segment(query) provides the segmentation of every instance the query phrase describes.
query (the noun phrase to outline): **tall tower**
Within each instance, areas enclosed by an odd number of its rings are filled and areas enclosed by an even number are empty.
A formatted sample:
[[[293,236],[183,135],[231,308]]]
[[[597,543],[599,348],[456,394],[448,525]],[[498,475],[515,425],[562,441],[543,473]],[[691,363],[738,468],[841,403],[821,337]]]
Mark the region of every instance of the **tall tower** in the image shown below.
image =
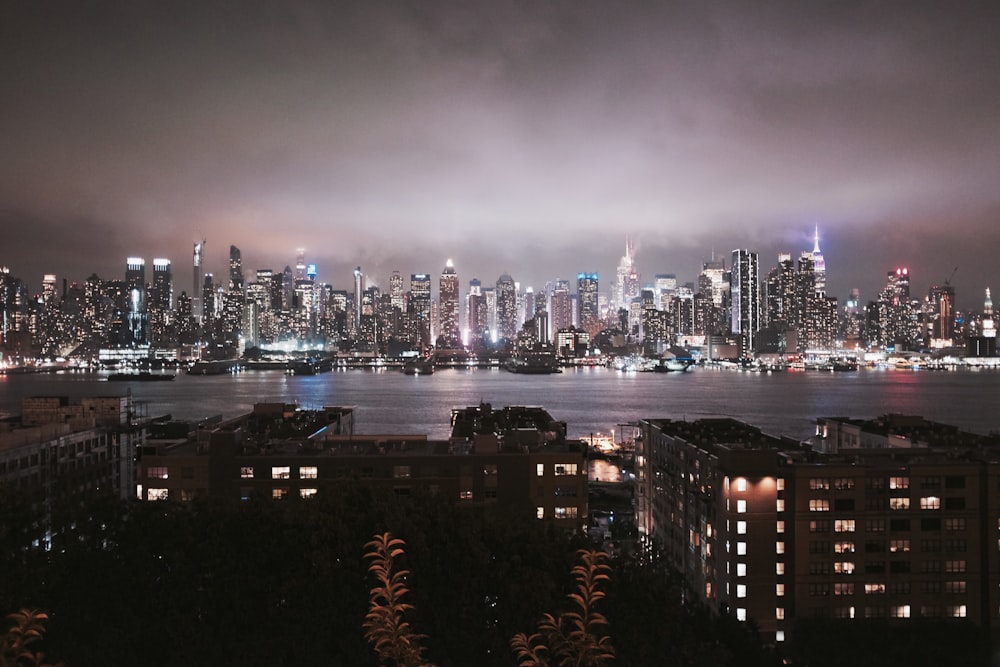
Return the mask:
[[[448,259],[440,278],[439,287],[439,302],[440,336],[446,340],[449,347],[457,346],[460,340],[459,335],[459,286],[458,277],[452,261]]]
[[[295,281],[303,280],[307,279],[307,266],[305,260],[305,248],[298,248],[297,253],[294,278]]]
[[[760,329],[760,300],[758,256],[756,252],[742,249],[732,251],[732,264],[730,289],[731,297],[731,331],[741,337],[741,353],[746,356],[752,355],[756,346],[758,329]]]
[[[580,327],[593,337],[601,330],[598,295],[598,273],[577,273],[577,289],[580,319]]]
[[[513,341],[516,337],[518,325],[517,318],[517,291],[515,283],[511,276],[506,273],[500,276],[496,284],[496,322],[499,338]]]
[[[203,301],[200,295],[203,287],[203,277],[202,272],[203,256],[205,241],[204,239],[200,242],[195,242],[193,250],[193,270],[192,299],[192,314],[196,322],[201,323],[203,316]]]
[[[364,292],[364,276],[359,265],[353,272],[354,282],[354,327],[356,332],[360,328],[362,312],[362,307]]]
[[[136,257],[128,257],[125,278],[128,309],[127,321],[132,345],[143,345],[149,342],[147,330],[148,312],[147,296],[145,276],[145,259]]]
[[[391,307],[403,312],[405,309],[405,304],[402,287],[403,283],[401,274],[398,270],[394,270],[391,275],[389,281],[389,285],[390,301]]]
[[[816,294],[825,295],[826,291],[826,275],[825,260],[820,250],[819,243],[818,225],[816,225],[814,235],[814,247],[812,252],[813,268],[815,279],[814,289]]]
[[[429,346],[431,342],[430,338],[431,324],[431,278],[429,274],[411,274],[410,289],[410,301],[409,306],[410,312],[414,315],[419,332],[419,339],[422,346]]]
[[[229,285],[228,287],[230,292],[242,292],[244,287],[244,281],[241,252],[239,248],[231,244],[229,254]]]
[[[482,289],[481,281],[477,278],[473,278],[469,284],[469,291],[467,297],[468,310],[467,314],[468,330],[473,340],[479,340],[485,335],[489,328],[488,315],[485,298]]]

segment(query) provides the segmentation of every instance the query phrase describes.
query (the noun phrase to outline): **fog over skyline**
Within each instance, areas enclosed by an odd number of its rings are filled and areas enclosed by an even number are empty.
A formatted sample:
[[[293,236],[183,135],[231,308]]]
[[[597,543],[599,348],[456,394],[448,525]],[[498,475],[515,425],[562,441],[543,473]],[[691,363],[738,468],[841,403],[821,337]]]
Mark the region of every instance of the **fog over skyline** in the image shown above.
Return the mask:
[[[466,2],[12,2],[0,23],[0,229],[0,263],[38,292],[44,272],[79,282],[95,271],[103,278],[122,278],[127,255],[172,260],[176,291],[189,290],[192,243],[207,237],[206,270],[224,276],[230,243],[242,249],[246,273],[293,264],[298,246],[319,269],[318,280],[349,290],[355,265],[384,286],[390,271],[438,273],[452,257],[464,289],[473,276],[491,285],[503,271],[538,290],[549,280],[596,270],[607,293],[628,234],[634,239],[644,284],[662,272],[693,282],[703,262],[742,246],[759,252],[762,273],[776,263],[777,253],[809,251],[817,224],[829,274],[829,293],[843,301],[855,286],[871,301],[892,267],[909,266],[915,298],[953,274],[960,307],[979,308],[985,286],[1000,287],[1000,187],[997,182],[1000,147],[1000,5],[974,2]]]

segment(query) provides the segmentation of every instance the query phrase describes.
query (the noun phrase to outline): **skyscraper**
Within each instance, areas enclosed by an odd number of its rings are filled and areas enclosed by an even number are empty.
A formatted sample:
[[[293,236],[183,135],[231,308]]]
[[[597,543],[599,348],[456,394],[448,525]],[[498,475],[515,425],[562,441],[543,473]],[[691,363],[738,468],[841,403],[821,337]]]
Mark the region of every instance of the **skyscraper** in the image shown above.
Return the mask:
[[[743,249],[736,249],[732,253],[731,287],[731,332],[740,336],[740,350],[742,355],[752,355],[757,341],[757,333],[760,328],[760,298],[758,257],[757,253]]]
[[[598,273],[577,273],[577,289],[580,317],[580,328],[584,329],[592,337],[599,333],[601,328],[598,297]]]
[[[518,328],[517,315],[517,292],[515,283],[511,276],[505,273],[500,276],[496,284],[496,324],[499,338],[511,341],[515,340]]]
[[[149,302],[151,338],[154,343],[163,343],[173,312],[173,291],[171,265],[170,259],[154,258],[153,263],[153,282]]]
[[[231,244],[229,254],[229,284],[228,288],[230,292],[237,292],[242,293],[244,286],[244,279],[242,265],[242,258],[240,249]]]
[[[574,323],[572,317],[572,305],[569,284],[568,280],[560,279],[555,281],[551,292],[550,299],[551,303],[550,310],[550,322],[552,331],[557,332],[561,330],[569,329]]]
[[[826,295],[826,273],[825,260],[820,250],[819,243],[818,225],[816,225],[814,235],[814,247],[812,253],[812,261],[815,278],[814,285],[814,289],[817,294]]]
[[[128,330],[130,335],[130,342],[134,345],[148,344],[149,340],[147,331],[148,315],[148,307],[145,274],[145,260],[137,257],[128,257],[125,278],[126,285]]]
[[[359,265],[353,272],[354,282],[354,307],[353,328],[356,333],[360,326],[362,314],[362,306],[364,287],[364,276]]]
[[[419,341],[422,346],[430,346],[431,326],[431,278],[429,274],[411,274],[410,285],[410,292],[409,311],[414,316],[419,335]]]
[[[203,282],[202,267],[204,246],[205,240],[194,243],[193,252],[193,270],[192,299],[192,314],[196,322],[200,324],[203,317],[203,301],[201,297]]]
[[[489,331],[489,322],[487,306],[485,295],[483,294],[481,282],[478,278],[473,278],[469,284],[469,290],[467,298],[467,318],[469,334],[473,340],[479,340]]]
[[[389,281],[389,291],[391,307],[395,308],[401,312],[405,311],[405,302],[403,294],[403,283],[401,274],[398,270],[394,270],[391,275]]]
[[[446,347],[456,347],[460,344],[459,331],[459,286],[458,277],[452,261],[448,259],[439,280],[439,306],[440,328],[439,336]]]

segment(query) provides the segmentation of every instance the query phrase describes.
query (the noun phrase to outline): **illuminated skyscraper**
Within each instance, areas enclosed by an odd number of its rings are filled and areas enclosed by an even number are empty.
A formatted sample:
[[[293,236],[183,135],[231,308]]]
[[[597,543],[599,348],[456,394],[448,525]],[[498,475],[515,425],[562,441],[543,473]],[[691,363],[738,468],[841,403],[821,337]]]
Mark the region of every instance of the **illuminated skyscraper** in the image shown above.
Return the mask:
[[[202,269],[204,246],[205,240],[201,242],[195,242],[193,250],[193,270],[192,299],[192,314],[196,322],[201,324],[203,316],[203,301],[201,295],[203,284],[203,278]]]
[[[943,285],[935,285],[930,288],[928,299],[930,308],[930,315],[929,330],[930,338],[942,341],[953,340],[955,332],[955,319],[954,308],[955,292],[953,286],[947,283]]]
[[[297,248],[297,254],[294,277],[295,281],[303,280],[307,280],[307,267],[305,259],[305,248]]]
[[[421,345],[426,347],[431,345],[431,284],[431,278],[429,274],[411,274],[410,289],[409,312],[415,317],[415,323],[419,333],[419,341]]]
[[[552,331],[555,332],[571,328],[574,324],[572,316],[572,304],[569,284],[568,280],[560,279],[555,281],[550,294],[550,323]]]
[[[230,292],[237,292],[242,293],[244,286],[244,281],[241,252],[238,247],[231,245],[229,255],[229,284],[228,288]]]
[[[153,261],[153,283],[149,300],[150,322],[152,341],[157,344],[164,343],[167,329],[171,322],[173,311],[173,291],[171,265],[170,260],[156,257]]]
[[[818,225],[816,225],[814,235],[814,247],[812,253],[812,262],[815,279],[814,282],[814,289],[817,294],[826,295],[826,273],[825,260],[820,250],[819,243]]]
[[[592,337],[601,331],[598,295],[598,273],[577,273],[577,289],[580,318],[580,328],[584,329]]]
[[[363,295],[365,287],[364,284],[364,276],[359,265],[353,272],[354,280],[354,316],[353,321],[355,333],[359,328],[361,323]]]
[[[758,256],[755,252],[743,249],[736,249],[732,253],[731,287],[731,332],[740,336],[741,343],[740,350],[742,355],[752,355],[756,346],[757,333],[760,328],[760,298]]]
[[[403,283],[401,274],[398,270],[394,270],[390,276],[389,283],[390,302],[392,307],[402,312],[405,310],[405,302],[403,294]]]
[[[148,319],[148,307],[145,274],[145,260],[137,257],[128,257],[125,280],[127,303],[127,321],[130,340],[133,345],[141,345],[148,344],[149,338],[147,329]]]
[[[459,330],[459,286],[458,277],[451,259],[449,259],[440,277],[439,286],[439,306],[440,328],[439,336],[446,347],[456,347],[460,343]]]
[[[518,328],[517,313],[517,292],[515,282],[508,273],[500,276],[496,284],[496,322],[498,337],[511,341],[515,340]]]
[[[483,293],[481,282],[478,278],[473,278],[469,284],[469,290],[467,298],[467,318],[469,334],[472,340],[479,340],[489,331],[489,322],[488,313],[485,295]]]

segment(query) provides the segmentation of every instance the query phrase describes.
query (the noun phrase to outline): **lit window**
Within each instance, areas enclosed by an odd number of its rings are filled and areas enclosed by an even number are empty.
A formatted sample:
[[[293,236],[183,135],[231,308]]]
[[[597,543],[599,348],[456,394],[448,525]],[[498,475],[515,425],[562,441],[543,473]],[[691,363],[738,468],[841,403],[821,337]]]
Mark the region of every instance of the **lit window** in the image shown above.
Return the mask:
[[[484,476],[494,476],[498,474],[498,468],[497,464],[485,464],[483,470]]]
[[[737,534],[746,534],[747,530],[747,521],[737,521]]]
[[[164,488],[147,488],[147,500],[153,501],[164,500],[168,500],[169,490]]]
[[[784,620],[785,616],[785,608],[781,607],[775,608],[775,616],[776,620]]]
[[[939,510],[941,507],[941,501],[939,497],[934,496],[920,497],[920,509],[925,510]]]
[[[809,499],[809,511],[814,512],[824,512],[830,510],[830,505],[828,499]]]
[[[865,586],[865,594],[871,595],[874,594],[885,594],[886,590],[886,587],[884,583],[866,583]]]
[[[910,540],[906,539],[899,539],[895,540],[890,540],[889,551],[895,553],[901,553],[910,551]]]
[[[784,512],[785,510],[785,500],[783,499],[777,499],[776,502],[776,511],[779,512]]]
[[[776,544],[776,554],[784,554],[785,552],[785,542],[783,541],[777,541]]]
[[[966,581],[946,581],[945,584],[945,593],[966,593],[967,589],[967,585]]]
[[[909,477],[889,477],[889,489],[909,489]]]
[[[283,500],[287,498],[288,494],[288,488],[272,488],[272,499],[277,500]]]
[[[318,475],[318,471],[316,466],[299,466],[299,479],[316,479]]]
[[[407,479],[411,477],[411,469],[409,465],[393,465],[393,477],[399,479]]]
[[[152,479],[169,479],[168,467],[164,466],[154,466],[147,469],[147,478]]]
[[[737,555],[746,555],[747,551],[747,542],[737,542]]]
[[[835,520],[834,525],[834,531],[839,533],[846,532],[855,532],[856,527],[856,523],[854,519],[850,519],[846,520]]]
[[[890,608],[890,616],[893,618],[910,618],[910,605],[901,605],[899,606],[894,606]]]
[[[311,499],[317,496],[318,490],[315,488],[301,488],[300,491],[300,497],[303,499]]]
[[[856,547],[855,543],[851,541],[842,541],[834,543],[834,552],[839,554],[848,553],[855,553]]]
[[[242,466],[240,469],[240,477],[244,479],[252,479],[254,476],[254,468],[251,466]]]
[[[965,618],[967,615],[967,609],[966,605],[958,605],[956,606],[948,607],[948,615],[953,617],[960,618]]]
[[[578,508],[574,506],[572,507],[558,507],[554,508],[554,514],[555,518],[560,519],[577,518],[578,514]]]
[[[472,490],[460,490],[460,500],[465,501],[471,501],[473,498],[473,494]]]
[[[855,565],[853,562],[846,561],[842,562],[834,562],[834,572],[838,574],[853,574],[855,569]]]
[[[776,522],[776,532],[780,534],[785,532],[785,522],[782,520],[780,520]]]
[[[272,479],[290,479],[290,466],[281,466],[279,467],[272,467]]]
[[[747,586],[744,584],[737,584],[736,598],[745,598],[747,594]]]
[[[854,583],[845,583],[841,582],[834,584],[834,595],[838,596],[853,595],[854,593]]]
[[[736,479],[735,484],[737,492],[745,492],[747,488],[747,480],[741,477]]]
[[[747,563],[737,563],[737,577],[745,577],[747,574]]]
[[[811,478],[809,484],[810,490],[829,490],[830,486],[829,479],[825,478]]]
[[[891,510],[905,510],[909,509],[910,504],[910,500],[907,496],[902,498],[889,498],[889,505]]]
[[[747,500],[737,500],[737,513],[746,513],[747,509]]]
[[[544,519],[544,507],[540,506],[539,506],[537,507],[536,508],[536,518],[539,519]]]
[[[544,465],[543,463],[539,463],[537,464],[536,465],[536,475],[540,477],[544,475]]]
[[[783,478],[777,478],[776,483],[776,490],[781,491],[785,490],[785,479]]]
[[[945,572],[954,573],[965,572],[967,566],[965,560],[949,560],[945,562]]]
[[[783,597],[785,594],[785,583],[777,583],[775,591],[777,597]]]
[[[746,608],[737,608],[736,613],[736,617],[738,621],[746,621],[747,617],[747,612]]]
[[[775,565],[776,575],[785,575],[785,563],[781,562],[777,562]]]
[[[554,473],[556,476],[577,475],[577,463],[567,463],[565,464],[555,464],[554,469]]]
[[[777,630],[776,633],[775,638],[777,642],[781,642],[785,641],[785,632],[782,630]]]

